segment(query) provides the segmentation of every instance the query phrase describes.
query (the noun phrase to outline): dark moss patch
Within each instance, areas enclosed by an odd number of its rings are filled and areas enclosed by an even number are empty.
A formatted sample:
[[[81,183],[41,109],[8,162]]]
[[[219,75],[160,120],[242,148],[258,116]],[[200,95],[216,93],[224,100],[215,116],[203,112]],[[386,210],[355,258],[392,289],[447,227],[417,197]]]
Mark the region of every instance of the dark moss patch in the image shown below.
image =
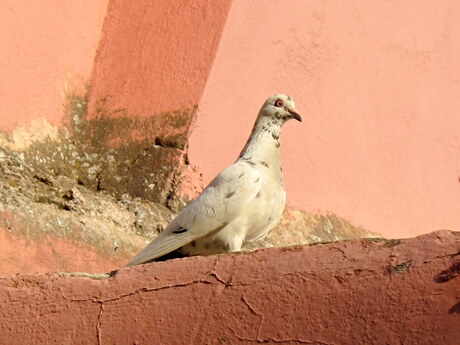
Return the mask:
[[[147,118],[140,118],[129,115],[124,108],[109,112],[105,110],[105,99],[96,102],[94,114],[88,116],[89,87],[84,94],[69,94],[64,109],[65,119],[59,140],[35,143],[24,153],[26,162],[32,165],[38,172],[66,176],[75,180],[80,184],[97,191],[104,190],[118,197],[127,193],[133,196],[167,205],[178,205],[175,191],[184,165],[187,161],[184,157],[190,126],[195,117],[196,107],[157,114]]]
[[[453,264],[447,269],[442,271],[434,277],[434,281],[438,283],[444,283],[449,281],[457,277],[460,277],[460,262],[457,262]]]
[[[369,238],[365,240],[378,243],[381,243],[383,247],[388,248],[392,248],[396,246],[401,244],[404,241],[400,239],[395,239],[377,238]]]
[[[412,264],[412,260],[408,260],[408,261],[402,263],[395,266],[390,265],[388,266],[387,267],[389,273],[392,274],[399,274],[407,272],[409,268],[410,268]]]

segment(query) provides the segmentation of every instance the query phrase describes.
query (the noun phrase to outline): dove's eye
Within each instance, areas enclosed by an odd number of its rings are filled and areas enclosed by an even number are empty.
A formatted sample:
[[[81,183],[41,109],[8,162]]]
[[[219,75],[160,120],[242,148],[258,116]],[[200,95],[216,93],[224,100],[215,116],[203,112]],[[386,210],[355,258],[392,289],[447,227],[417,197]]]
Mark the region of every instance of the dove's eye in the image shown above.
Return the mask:
[[[283,101],[281,99],[277,99],[274,104],[276,107],[281,107],[283,105]]]

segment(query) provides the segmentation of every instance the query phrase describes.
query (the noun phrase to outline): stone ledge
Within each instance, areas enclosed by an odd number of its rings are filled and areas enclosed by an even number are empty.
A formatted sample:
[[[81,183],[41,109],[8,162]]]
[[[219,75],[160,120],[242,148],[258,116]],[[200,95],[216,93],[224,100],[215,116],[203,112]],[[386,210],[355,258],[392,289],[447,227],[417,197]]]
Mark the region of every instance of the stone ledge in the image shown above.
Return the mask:
[[[0,344],[72,343],[77,344],[246,344],[254,343],[287,344],[457,344],[460,334],[460,233],[443,230],[406,240],[353,240],[334,243],[259,250],[253,253],[187,258],[121,269],[116,276],[101,280],[51,274],[21,274],[0,280]]]

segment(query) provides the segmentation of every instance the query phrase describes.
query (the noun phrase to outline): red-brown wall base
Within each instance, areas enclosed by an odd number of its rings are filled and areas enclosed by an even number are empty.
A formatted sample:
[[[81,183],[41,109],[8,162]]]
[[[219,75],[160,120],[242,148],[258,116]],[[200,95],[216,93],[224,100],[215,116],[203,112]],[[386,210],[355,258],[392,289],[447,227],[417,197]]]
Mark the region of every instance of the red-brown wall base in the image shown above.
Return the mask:
[[[0,344],[7,344],[189,344],[248,344],[252,343],[285,344],[458,344],[460,336],[460,233],[444,230],[407,240],[355,240],[336,243],[260,250],[255,253],[188,258],[150,264],[120,270],[116,276],[103,280],[63,277],[56,274],[17,275],[0,281]]]

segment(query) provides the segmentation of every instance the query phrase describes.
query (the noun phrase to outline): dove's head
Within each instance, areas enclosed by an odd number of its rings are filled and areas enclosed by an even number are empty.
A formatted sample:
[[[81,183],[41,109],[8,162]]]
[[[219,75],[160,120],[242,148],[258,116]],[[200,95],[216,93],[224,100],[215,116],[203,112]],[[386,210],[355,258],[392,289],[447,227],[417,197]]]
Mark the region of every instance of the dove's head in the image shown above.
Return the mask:
[[[282,124],[288,120],[293,119],[300,121],[302,121],[301,117],[298,113],[295,107],[295,103],[293,99],[287,95],[281,94],[276,94],[276,95],[269,97],[264,104],[261,109],[260,116],[267,117],[276,121]]]

